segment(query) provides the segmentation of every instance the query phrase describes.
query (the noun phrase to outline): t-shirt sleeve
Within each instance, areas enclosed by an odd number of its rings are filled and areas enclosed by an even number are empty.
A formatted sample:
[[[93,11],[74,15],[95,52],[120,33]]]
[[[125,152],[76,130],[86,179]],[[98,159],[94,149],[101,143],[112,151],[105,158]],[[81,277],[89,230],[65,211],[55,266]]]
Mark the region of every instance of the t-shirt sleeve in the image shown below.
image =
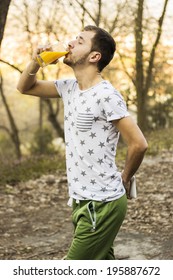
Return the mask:
[[[125,102],[121,94],[116,90],[112,91],[109,91],[102,96],[102,111],[106,117],[107,121],[109,121],[121,119],[130,115],[127,109],[126,103]]]
[[[55,83],[55,86],[57,90],[57,92],[59,95],[63,100],[67,100],[69,97],[76,83],[76,80],[74,79],[59,79],[61,80],[57,80],[53,83]]]
[[[59,79],[61,80],[57,80],[53,83],[55,83],[55,86],[57,90],[57,92],[61,98],[63,98],[63,94],[65,93],[67,89],[66,89],[68,81],[64,79]]]

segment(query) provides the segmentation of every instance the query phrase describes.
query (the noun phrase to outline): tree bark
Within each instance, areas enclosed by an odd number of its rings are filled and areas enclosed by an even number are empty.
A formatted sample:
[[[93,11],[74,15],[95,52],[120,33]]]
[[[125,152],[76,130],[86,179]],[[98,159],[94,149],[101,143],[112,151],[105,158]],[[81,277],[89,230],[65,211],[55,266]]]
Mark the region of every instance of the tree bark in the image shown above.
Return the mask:
[[[153,75],[152,71],[154,66],[155,53],[162,33],[162,28],[165,15],[167,6],[169,0],[165,0],[163,9],[162,14],[158,22],[158,28],[155,41],[151,50],[148,67],[144,78],[144,72],[143,49],[143,41],[142,43],[143,37],[143,14],[144,0],[138,0],[138,4],[137,13],[135,24],[135,31],[136,53],[136,79],[135,84],[137,96],[137,120],[138,124],[143,131],[147,130],[148,126],[147,125],[147,103],[148,93],[151,86]]]
[[[6,98],[4,94],[3,87],[3,79],[0,72],[0,92],[4,106],[7,114],[11,129],[10,133],[9,131],[6,127],[6,130],[9,134],[15,147],[16,153],[17,158],[20,159],[21,157],[20,143],[19,134],[17,127],[15,123],[14,119],[7,102]],[[2,128],[1,126],[0,128]],[[4,127],[3,128],[4,130]]]
[[[138,123],[141,128],[141,129],[145,130],[146,122],[146,97],[144,91],[144,82],[143,63],[143,45],[142,41],[143,37],[143,27],[142,23],[143,17],[143,10],[144,0],[138,0],[137,17],[136,15],[135,26],[135,33],[136,53],[136,79],[135,84],[137,96],[137,102],[138,112],[137,119]]]
[[[9,7],[11,0],[0,0],[0,46],[3,38],[3,36],[5,27],[6,21],[7,16]]]
[[[8,117],[12,132],[8,132],[10,131],[6,128],[6,130],[9,134],[15,146],[17,157],[20,158],[21,156],[20,145],[20,141],[17,128],[13,117],[10,110],[4,94],[3,87],[3,79],[0,71],[0,91],[3,103],[5,107]],[[11,0],[0,0],[0,47],[3,38],[5,27],[8,11]]]
[[[57,120],[57,114],[54,110],[50,99],[44,99],[44,100],[46,103],[48,107],[48,119],[51,123],[53,127],[57,133],[58,137],[59,137],[63,138],[64,141],[64,139],[64,131]]]

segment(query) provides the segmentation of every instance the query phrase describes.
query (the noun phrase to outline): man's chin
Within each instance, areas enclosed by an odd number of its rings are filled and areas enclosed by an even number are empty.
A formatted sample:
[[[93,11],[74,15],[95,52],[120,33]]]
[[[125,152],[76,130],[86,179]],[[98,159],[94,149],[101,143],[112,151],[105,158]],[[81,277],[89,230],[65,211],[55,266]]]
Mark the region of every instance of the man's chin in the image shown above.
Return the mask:
[[[66,57],[64,57],[63,62],[65,64],[69,66],[72,66],[71,60],[70,62],[69,59]]]

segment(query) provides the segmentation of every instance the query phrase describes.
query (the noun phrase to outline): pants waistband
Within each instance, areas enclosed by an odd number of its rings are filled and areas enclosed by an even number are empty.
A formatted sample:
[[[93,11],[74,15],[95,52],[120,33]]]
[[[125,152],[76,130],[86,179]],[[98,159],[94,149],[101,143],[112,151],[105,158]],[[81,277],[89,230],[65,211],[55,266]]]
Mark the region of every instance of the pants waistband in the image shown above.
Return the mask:
[[[75,199],[71,197],[70,197],[68,201],[67,205],[71,207],[75,205],[79,205],[82,206],[86,204],[92,200],[81,200]]]
[[[75,206],[79,205],[80,207],[85,205],[91,201],[92,200],[83,200],[73,199],[73,205],[77,205]]]

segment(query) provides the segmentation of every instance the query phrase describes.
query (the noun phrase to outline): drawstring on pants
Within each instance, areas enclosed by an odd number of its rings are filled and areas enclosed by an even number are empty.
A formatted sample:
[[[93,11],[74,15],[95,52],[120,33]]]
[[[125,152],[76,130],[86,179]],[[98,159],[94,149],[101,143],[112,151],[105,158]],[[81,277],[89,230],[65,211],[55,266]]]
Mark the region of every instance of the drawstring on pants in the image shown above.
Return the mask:
[[[95,205],[94,201],[90,201],[87,206],[88,211],[92,224],[92,231],[95,231],[96,229],[96,216]]]

